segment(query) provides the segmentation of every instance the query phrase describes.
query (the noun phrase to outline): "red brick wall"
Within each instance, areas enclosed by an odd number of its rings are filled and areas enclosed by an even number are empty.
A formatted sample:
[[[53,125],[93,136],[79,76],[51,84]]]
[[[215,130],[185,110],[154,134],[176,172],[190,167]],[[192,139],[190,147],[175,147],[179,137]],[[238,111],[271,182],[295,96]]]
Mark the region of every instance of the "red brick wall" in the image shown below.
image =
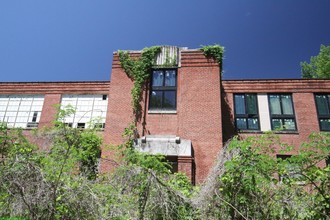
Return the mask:
[[[33,94],[37,94],[44,95],[44,102],[39,123],[39,128],[50,126],[53,126],[53,122],[55,119],[56,113],[56,109],[54,105],[60,104],[62,94],[109,94],[110,81],[94,81],[92,82],[0,82],[0,94],[12,95]],[[27,129],[22,132],[29,138],[30,142],[31,141],[39,146],[40,148],[44,149],[48,148],[50,143],[45,139],[32,135],[30,130]]]
[[[308,136],[313,132],[319,132],[319,125],[317,115],[317,111],[314,98],[314,93],[330,93],[330,80],[250,80],[252,81],[247,80],[241,81],[230,80],[222,82],[224,90],[223,96],[228,100],[228,107],[231,109],[230,120],[226,120],[223,126],[233,126],[234,115],[233,100],[233,93],[240,93],[292,93],[293,102],[297,127],[297,132],[291,133],[277,132],[281,141],[290,145],[294,146],[294,149],[287,154],[295,154],[299,148],[300,144],[308,140]],[[242,136],[259,135],[254,133],[239,133]],[[229,137],[235,135],[235,131],[231,130],[231,134],[227,132],[226,137]],[[324,161],[323,163],[320,165],[324,165]]]
[[[200,183],[204,180],[213,164],[216,156],[222,146],[221,110],[220,83],[220,70],[219,65],[212,60],[207,60],[201,52],[182,52],[182,67],[180,68],[179,75],[180,88],[178,92],[179,100],[178,98],[179,135],[184,138],[192,141],[196,166],[196,182]]]
[[[186,172],[190,177],[192,173],[196,172],[196,180],[198,184],[205,178],[214,161],[214,159],[222,145],[221,112],[220,87],[220,72],[219,65],[211,59],[206,59],[202,52],[198,51],[182,51],[181,67],[178,68],[177,85],[177,111],[175,114],[157,113],[148,113],[148,98],[149,90],[145,91],[144,95],[142,120],[138,127],[139,132],[141,136],[148,135],[175,135],[192,141],[194,154],[192,159],[186,160],[179,160],[179,171]],[[108,126],[105,130],[106,139],[113,144],[117,144],[122,143],[122,133],[124,129],[132,119],[132,109],[130,92],[132,87],[132,82],[126,75],[120,66],[117,53],[114,56],[107,121]],[[196,164],[196,170],[192,170],[193,166],[193,158]],[[189,170],[187,167],[187,160],[189,163]]]
[[[61,94],[46,94],[44,98],[44,102],[42,111],[38,127],[41,128],[46,126],[50,126],[54,125],[52,123],[55,119],[57,111],[56,107],[55,106],[61,103]]]

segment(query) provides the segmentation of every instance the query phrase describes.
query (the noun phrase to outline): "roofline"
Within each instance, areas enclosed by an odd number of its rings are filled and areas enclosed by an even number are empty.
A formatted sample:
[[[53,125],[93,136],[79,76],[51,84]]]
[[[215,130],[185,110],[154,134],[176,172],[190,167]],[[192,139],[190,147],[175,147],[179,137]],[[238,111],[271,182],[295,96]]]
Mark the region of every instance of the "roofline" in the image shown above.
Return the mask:
[[[312,78],[314,79],[298,78],[282,78],[280,79],[276,78],[278,79],[274,78],[276,79],[226,79],[222,79],[223,82],[227,82],[234,81],[232,82],[245,81],[259,81],[257,82],[264,81],[330,81],[330,77],[329,79],[318,79]]]
[[[103,80],[105,81],[27,81],[23,82],[23,81],[16,82],[12,81],[6,82],[0,82],[0,84],[15,84],[13,83],[20,84],[32,83],[39,84],[43,84],[60,83],[64,84],[69,83],[109,83],[112,81],[108,80],[110,81]]]
[[[181,47],[177,46],[177,48],[179,48],[181,52],[187,52],[191,51],[192,52],[197,51],[201,51],[201,48],[189,49],[191,48],[185,47]],[[121,50],[113,51],[113,54],[117,54],[120,51],[124,51],[130,53],[134,53],[139,54],[143,52],[143,48],[142,50]],[[170,46],[168,45],[161,45],[160,47],[166,46]]]

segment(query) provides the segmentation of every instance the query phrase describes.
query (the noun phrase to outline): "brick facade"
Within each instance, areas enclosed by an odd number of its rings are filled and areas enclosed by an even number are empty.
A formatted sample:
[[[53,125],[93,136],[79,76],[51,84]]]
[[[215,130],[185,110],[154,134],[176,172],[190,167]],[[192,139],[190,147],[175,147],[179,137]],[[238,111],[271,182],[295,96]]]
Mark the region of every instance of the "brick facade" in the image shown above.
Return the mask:
[[[314,93],[330,93],[330,80],[305,80],[301,79],[291,80],[221,80],[220,66],[212,59],[206,58],[200,50],[181,49],[180,54],[180,63],[177,70],[176,110],[171,112],[149,111],[149,105],[150,85],[146,85],[141,104],[142,108],[142,116],[137,126],[139,137],[167,139],[169,143],[173,138],[172,146],[180,147],[189,145],[190,149],[181,152],[176,155],[170,154],[171,158],[176,158],[178,171],[184,172],[191,178],[192,182],[201,183],[207,175],[217,154],[225,142],[233,136],[238,134],[242,136],[257,135],[262,132],[236,132],[234,121],[234,94],[242,93],[254,93],[266,96],[270,93],[288,93],[292,95],[297,130],[293,132],[279,132],[280,139],[297,147],[301,142],[307,140],[309,133],[320,131]],[[111,76],[111,82],[46,82],[24,83],[0,83],[0,95],[39,94],[44,96],[43,107],[38,127],[52,126],[56,111],[53,105],[60,104],[62,95],[67,94],[97,94],[108,95],[108,104],[105,127],[102,133],[105,144],[119,144],[123,142],[122,134],[125,128],[134,119],[131,101],[131,91],[133,83],[120,66],[118,54],[114,53]],[[100,168],[106,172],[113,166],[105,161]],[[111,157],[112,152],[105,148],[102,152],[102,157]],[[131,56],[138,57],[141,52],[130,52]],[[43,147],[47,147],[44,142],[33,139]],[[33,138],[29,134],[29,130],[24,130],[25,134]],[[174,141],[173,137],[177,137],[181,142]],[[293,148],[292,155],[296,152],[298,148]],[[158,145],[164,147],[164,144]]]
[[[288,132],[282,131],[276,132],[279,136],[281,141],[294,147],[292,151],[286,154],[295,154],[297,151],[301,143],[307,141],[310,134],[314,132],[320,132],[314,95],[316,93],[330,93],[330,80],[315,80],[297,79],[295,80],[234,80],[222,81],[223,97],[226,101],[225,111],[230,112],[229,117],[225,120],[223,120],[223,129],[226,127],[231,128],[225,135],[227,140],[234,135],[248,136],[253,135],[258,135],[258,133],[250,132],[237,133],[234,128],[234,99],[233,95],[239,93],[255,93],[259,94],[280,93],[278,94],[287,93],[292,94],[295,117],[297,126],[297,130],[293,132]],[[279,148],[278,150],[274,153],[279,153]],[[325,165],[324,161],[321,165]]]

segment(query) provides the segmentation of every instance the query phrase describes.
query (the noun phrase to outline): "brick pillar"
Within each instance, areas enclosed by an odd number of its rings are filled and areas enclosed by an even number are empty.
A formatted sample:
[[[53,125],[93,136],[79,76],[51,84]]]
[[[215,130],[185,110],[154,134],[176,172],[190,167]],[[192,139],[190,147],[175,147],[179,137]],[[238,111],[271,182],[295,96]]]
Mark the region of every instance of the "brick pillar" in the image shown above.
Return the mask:
[[[180,172],[185,173],[190,180],[191,180],[192,184],[195,184],[195,172],[194,167],[195,169],[194,162],[194,161],[192,157],[188,156],[179,156],[178,159],[178,172]]]
[[[44,100],[44,102],[40,120],[39,122],[39,126],[38,127],[40,128],[48,126],[52,126],[56,116],[57,111],[55,105],[61,103],[61,94],[46,94]]]

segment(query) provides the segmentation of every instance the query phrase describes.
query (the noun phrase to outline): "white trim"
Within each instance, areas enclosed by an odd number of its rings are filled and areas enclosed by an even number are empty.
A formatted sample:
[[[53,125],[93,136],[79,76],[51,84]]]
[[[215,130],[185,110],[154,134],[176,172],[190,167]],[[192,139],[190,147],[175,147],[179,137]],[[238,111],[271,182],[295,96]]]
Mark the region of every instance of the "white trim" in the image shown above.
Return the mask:
[[[257,95],[258,99],[258,106],[260,125],[260,130],[263,131],[270,131],[271,129],[270,118],[268,100],[268,96],[265,92],[265,94],[259,94]]]

